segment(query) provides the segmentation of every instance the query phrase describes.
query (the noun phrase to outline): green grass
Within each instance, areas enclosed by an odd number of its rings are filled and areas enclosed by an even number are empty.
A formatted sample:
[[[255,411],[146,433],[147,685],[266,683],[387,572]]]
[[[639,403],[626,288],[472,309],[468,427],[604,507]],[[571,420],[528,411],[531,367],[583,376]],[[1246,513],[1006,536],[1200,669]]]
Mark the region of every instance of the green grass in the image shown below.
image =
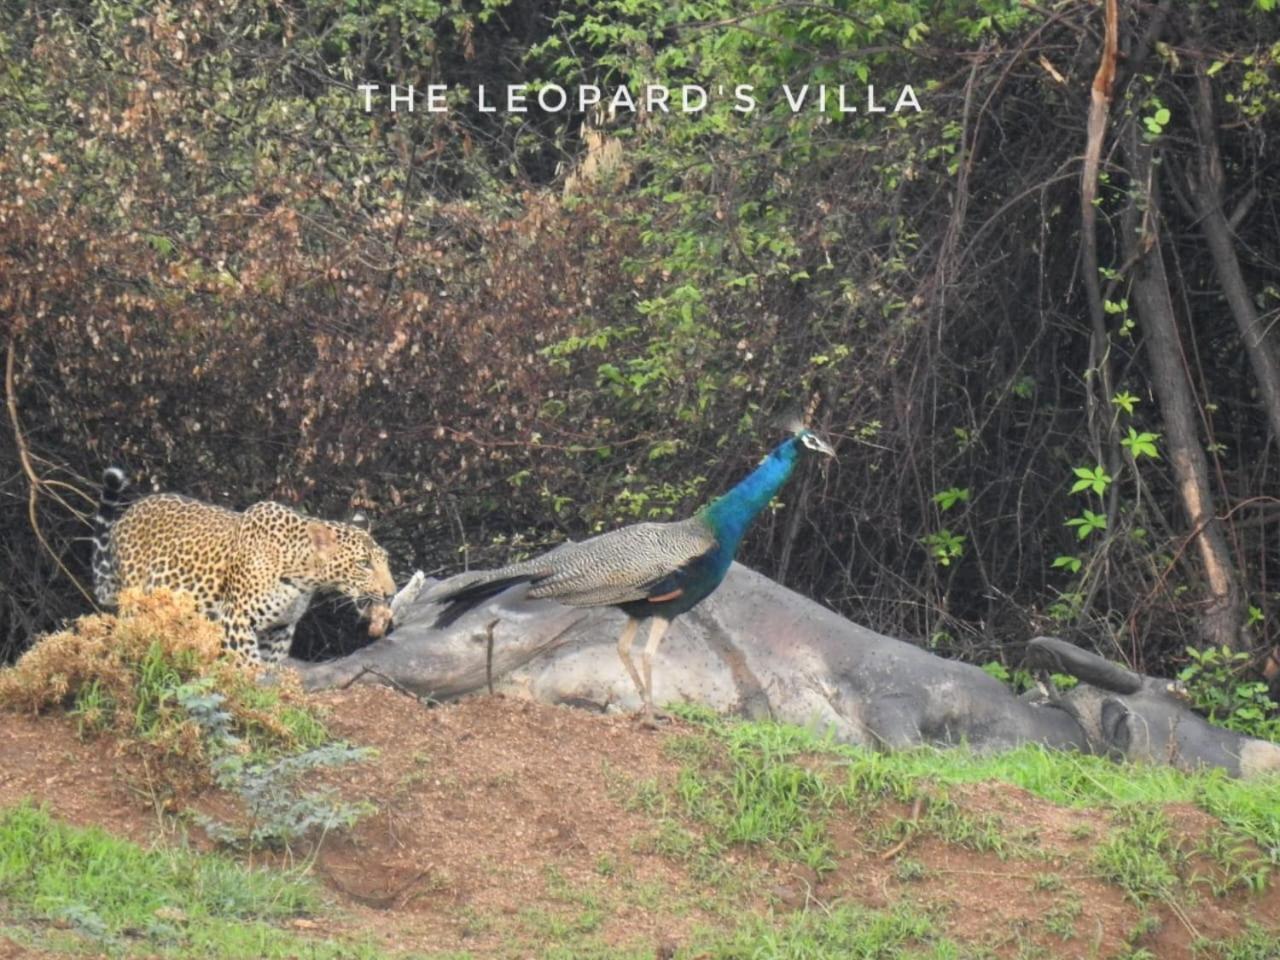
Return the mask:
[[[1138,904],[1155,899],[1172,900],[1181,884],[1179,869],[1184,858],[1173,838],[1170,824],[1161,810],[1144,806],[1136,806],[1120,810],[1116,816],[1121,825],[1094,849],[1093,861],[1104,878],[1118,885]]]
[[[266,712],[276,711],[279,722],[298,749],[311,749],[319,747],[331,741],[331,735],[323,722],[311,708],[280,703],[279,694],[271,688],[249,689],[245,698],[246,704]],[[274,733],[258,724],[250,722],[246,731],[248,738],[258,751],[268,756],[279,750]]]
[[[773,844],[783,858],[795,860],[821,872],[833,866],[833,851],[826,830],[826,817],[840,796],[829,777],[796,761],[809,751],[809,743],[800,729],[772,724],[714,724],[709,734],[675,737],[667,743],[667,754],[683,762],[675,792],[685,813],[710,828],[707,840],[715,849],[737,844]]]
[[[220,958],[330,957],[375,958],[381,954],[367,945],[316,943],[275,927],[274,923],[316,911],[321,906],[314,887],[298,874],[249,869],[219,856],[197,854],[182,848],[145,849],[95,828],[79,828],[57,822],[43,811],[25,803],[0,813],[0,920],[14,936],[40,943],[45,935],[64,940],[68,934],[48,928],[50,924],[69,927],[83,947],[98,951]]]
[[[1250,922],[1245,933],[1237,937],[1218,941],[1199,940],[1192,943],[1192,952],[1196,960],[1272,960],[1280,955],[1280,938]]]
[[[780,859],[802,862],[821,872],[837,862],[828,827],[832,814],[840,809],[868,819],[890,802],[910,806],[911,813],[875,817],[864,832],[864,843],[885,850],[917,833],[1002,858],[1043,859],[1034,831],[1015,829],[993,813],[971,810],[954,794],[957,785],[996,781],[1016,785],[1054,804],[1097,811],[1097,826],[1075,835],[1094,844],[1087,869],[1123,890],[1141,909],[1160,902],[1178,916],[1205,891],[1217,896],[1241,889],[1262,893],[1280,862],[1280,776],[1241,782],[1214,770],[1186,774],[1167,767],[1115,763],[1109,760],[1032,746],[983,757],[965,749],[919,749],[886,754],[837,744],[803,729],[764,722],[725,721],[697,711],[678,711],[702,729],[669,739],[665,752],[682,763],[672,803],[655,783],[646,784],[639,807],[653,813],[659,824],[655,850],[693,863],[720,862],[724,851],[734,845],[753,846]],[[895,914],[895,924],[878,915],[872,940],[827,924],[836,913],[783,923],[754,921],[704,950],[708,957],[959,956],[954,945],[930,936],[920,917]],[[1062,880],[1042,871],[1031,875],[1036,890],[1060,892],[1062,900],[1045,913],[1044,930],[1062,941],[1074,937],[1081,906],[1062,890]],[[1177,802],[1194,805],[1223,823],[1196,847],[1183,848],[1163,809]],[[1202,945],[1202,957],[1245,958],[1280,955],[1276,934],[1256,931],[1235,941]],[[906,856],[894,868],[898,883],[911,883],[928,875],[927,868]],[[1043,948],[1016,935],[1020,957],[1043,955]],[[1215,867],[1205,875],[1196,869],[1207,860]]]
[[[1071,940],[1076,934],[1076,923],[1084,910],[1079,897],[1072,896],[1055,905],[1045,913],[1043,921],[1046,929],[1063,941]]]
[[[932,919],[918,908],[904,905],[885,911],[875,911],[843,904],[829,909],[796,913],[778,923],[758,918],[749,920],[728,934],[704,934],[690,949],[680,951],[679,957],[698,957],[710,960],[848,960],[909,957],[924,960],[948,960],[975,955],[938,933]]]
[[[877,805],[887,797],[908,803],[923,792],[935,800],[946,796],[946,785],[1000,781],[1018,786],[1062,806],[1118,809],[1138,805],[1192,804],[1220,820],[1233,834],[1254,841],[1272,867],[1280,866],[1280,775],[1246,780],[1232,779],[1217,769],[1185,774],[1170,767],[1128,763],[1030,745],[995,755],[978,755],[964,748],[944,749],[926,748],[884,753],[839,744],[805,729],[764,722],[731,722],[706,715],[704,711],[676,708],[673,712],[703,725],[710,736],[727,744],[734,763],[785,764],[793,768],[797,757],[822,757],[830,770],[844,770],[843,784],[836,791],[801,780],[788,789],[774,790],[762,777],[745,774],[770,795],[757,795],[758,803],[782,803],[784,813],[770,813],[771,822],[792,829],[791,812],[796,806],[827,807],[836,799],[857,809]]]

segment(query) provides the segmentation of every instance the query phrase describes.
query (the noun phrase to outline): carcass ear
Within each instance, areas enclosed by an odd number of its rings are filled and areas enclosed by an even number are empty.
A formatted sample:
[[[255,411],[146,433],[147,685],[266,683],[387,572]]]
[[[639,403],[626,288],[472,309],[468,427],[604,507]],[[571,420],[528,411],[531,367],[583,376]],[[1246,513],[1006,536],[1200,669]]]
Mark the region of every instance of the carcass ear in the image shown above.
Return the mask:
[[[1132,734],[1128,721],[1133,714],[1123,702],[1115,698],[1106,698],[1102,704],[1100,714],[1100,725],[1107,755],[1117,760],[1128,759],[1132,741]]]
[[[339,547],[337,535],[333,529],[326,524],[315,521],[311,521],[308,525],[308,530],[316,558],[322,563],[330,559]]]

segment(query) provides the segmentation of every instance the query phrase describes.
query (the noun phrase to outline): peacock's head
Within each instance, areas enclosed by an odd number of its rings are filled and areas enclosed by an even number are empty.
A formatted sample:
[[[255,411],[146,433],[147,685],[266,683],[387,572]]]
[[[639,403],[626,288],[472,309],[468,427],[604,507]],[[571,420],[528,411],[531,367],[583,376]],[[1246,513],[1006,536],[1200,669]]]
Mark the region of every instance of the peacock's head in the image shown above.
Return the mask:
[[[810,429],[803,427],[798,427],[795,432],[798,448],[811,453],[816,453],[835,458],[835,452],[833,448]]]

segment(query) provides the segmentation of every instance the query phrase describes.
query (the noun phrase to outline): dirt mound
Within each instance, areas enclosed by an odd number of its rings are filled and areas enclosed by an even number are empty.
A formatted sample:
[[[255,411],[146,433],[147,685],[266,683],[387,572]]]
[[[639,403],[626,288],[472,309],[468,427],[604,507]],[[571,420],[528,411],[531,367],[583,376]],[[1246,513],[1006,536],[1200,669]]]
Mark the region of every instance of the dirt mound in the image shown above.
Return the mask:
[[[503,918],[521,914],[547,924],[583,922],[574,916],[594,885],[649,891],[651,897],[691,902],[714,893],[691,882],[687,874],[661,856],[637,854],[634,846],[655,829],[652,817],[632,808],[633,783],[674,783],[677,765],[663,755],[662,738],[638,731],[633,721],[499,697],[481,697],[433,710],[379,688],[356,688],[324,697],[334,734],[379,749],[377,761],[348,772],[357,791],[377,804],[378,814],[359,825],[351,835],[324,843],[316,860],[316,871],[347,900],[373,911],[394,910],[406,916],[401,945],[453,944],[482,952],[503,936]],[[667,910],[622,906],[593,926],[604,943],[662,942],[709,918],[695,908],[676,921]],[[384,926],[386,919],[365,914],[370,925]]]
[[[1004,783],[950,788],[947,799],[910,804],[876,798],[860,811],[834,806],[826,815],[833,846],[831,869],[819,873],[788,860],[786,851],[700,846],[710,828],[689,818],[679,802],[689,753],[679,747],[700,736],[700,728],[677,721],[658,733],[642,731],[629,719],[493,696],[432,708],[383,687],[358,687],[317,696],[335,735],[378,751],[370,760],[321,775],[347,798],[369,800],[377,810],[347,833],[325,836],[313,849],[293,849],[282,859],[309,864],[337,908],[296,923],[310,935],[370,939],[390,949],[465,951],[474,956],[528,956],[587,943],[602,957],[623,949],[637,955],[698,955],[691,948],[707,930],[732,929],[752,915],[777,919],[846,902],[881,910],[909,904],[936,918],[939,934],[989,950],[989,956],[1116,957],[1141,946],[1162,958],[1192,958],[1192,940],[1240,935],[1247,920],[1274,931],[1280,927],[1280,892],[1210,894],[1215,868],[1204,852],[1222,825],[1196,808],[1170,807],[1165,812],[1188,870],[1204,871],[1206,891],[1188,900],[1138,902],[1099,867],[1096,853],[1113,828],[1110,813],[1061,807]],[[170,819],[158,816],[137,759],[80,739],[66,718],[6,715],[0,729],[0,807],[30,796],[73,824],[99,824],[140,842],[175,829]],[[193,810],[218,810],[221,799],[212,791],[193,800]],[[191,825],[182,828],[196,845],[213,846]]]

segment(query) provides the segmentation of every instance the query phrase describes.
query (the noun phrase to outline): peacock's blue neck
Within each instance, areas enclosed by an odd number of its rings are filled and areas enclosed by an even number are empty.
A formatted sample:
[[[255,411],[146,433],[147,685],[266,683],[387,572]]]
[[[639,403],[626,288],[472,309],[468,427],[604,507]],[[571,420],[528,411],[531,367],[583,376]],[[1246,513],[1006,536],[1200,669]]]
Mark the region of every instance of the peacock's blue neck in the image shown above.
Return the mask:
[[[798,454],[796,437],[791,437],[772,451],[755,470],[729,491],[702,509],[699,514],[712,528],[723,551],[731,558],[750,524],[784,484],[792,473]]]

